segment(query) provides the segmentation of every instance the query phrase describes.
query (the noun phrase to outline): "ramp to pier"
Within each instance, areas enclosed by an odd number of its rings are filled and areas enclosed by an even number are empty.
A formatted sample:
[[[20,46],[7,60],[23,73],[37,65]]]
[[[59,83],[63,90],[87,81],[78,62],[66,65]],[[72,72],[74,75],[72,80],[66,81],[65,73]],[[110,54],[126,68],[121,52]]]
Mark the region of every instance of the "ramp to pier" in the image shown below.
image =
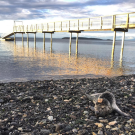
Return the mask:
[[[13,33],[15,32],[10,32],[12,33],[5,33],[0,36],[2,37],[0,38],[5,39],[15,34]]]

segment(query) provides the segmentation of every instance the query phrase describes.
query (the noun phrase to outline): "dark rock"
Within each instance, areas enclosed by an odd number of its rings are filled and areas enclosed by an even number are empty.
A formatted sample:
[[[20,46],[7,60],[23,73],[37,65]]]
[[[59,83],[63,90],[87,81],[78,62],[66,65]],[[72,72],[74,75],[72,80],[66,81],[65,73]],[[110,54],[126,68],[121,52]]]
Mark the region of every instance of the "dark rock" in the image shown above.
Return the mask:
[[[21,100],[22,104],[24,102],[30,103],[31,101],[32,100],[28,97],[26,97]]]
[[[21,133],[17,130],[15,130],[12,135],[19,135]]]
[[[15,122],[11,122],[10,125],[17,126],[17,123]]]
[[[73,128],[71,126],[67,125],[64,129],[65,132],[69,131]]]
[[[44,98],[40,95],[34,95],[33,98],[35,100],[42,100]]]
[[[2,99],[0,99],[0,103],[4,103],[4,100]]]
[[[9,131],[3,131],[2,130],[1,135],[9,135]]]
[[[41,135],[49,135],[50,134],[50,130],[45,129],[41,129],[40,134]]]
[[[65,125],[61,124],[57,124],[56,127],[55,131],[57,132],[63,129]]]
[[[79,130],[78,133],[78,135],[87,135],[88,133],[89,132],[85,129],[81,130]]]
[[[105,134],[106,135],[113,135],[110,131],[106,131]]]
[[[40,133],[38,129],[35,129],[32,133],[31,135],[40,135]]]

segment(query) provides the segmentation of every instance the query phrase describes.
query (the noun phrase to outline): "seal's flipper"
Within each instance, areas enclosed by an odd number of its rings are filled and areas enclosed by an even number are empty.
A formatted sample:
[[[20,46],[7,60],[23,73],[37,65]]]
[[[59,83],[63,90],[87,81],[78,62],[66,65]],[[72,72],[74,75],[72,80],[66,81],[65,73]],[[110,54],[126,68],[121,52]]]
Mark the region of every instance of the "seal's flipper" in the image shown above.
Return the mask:
[[[120,110],[120,109],[116,104],[112,106],[114,111],[115,111],[120,114],[127,117],[130,117],[130,114],[127,114]]]

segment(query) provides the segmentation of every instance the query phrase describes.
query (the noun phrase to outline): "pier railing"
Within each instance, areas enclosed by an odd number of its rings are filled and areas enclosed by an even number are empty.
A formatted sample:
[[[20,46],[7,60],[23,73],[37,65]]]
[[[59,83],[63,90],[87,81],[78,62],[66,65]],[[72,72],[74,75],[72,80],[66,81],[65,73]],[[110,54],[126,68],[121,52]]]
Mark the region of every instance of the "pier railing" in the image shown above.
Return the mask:
[[[78,19],[68,20],[52,22],[48,22],[40,24],[29,25],[25,26],[24,25],[14,26],[13,28],[13,32],[35,32],[52,31],[60,32],[75,31],[100,31],[111,30],[115,28],[125,28],[130,29],[135,28],[135,12],[131,12],[133,13],[128,13],[113,15],[97,17],[90,18]]]

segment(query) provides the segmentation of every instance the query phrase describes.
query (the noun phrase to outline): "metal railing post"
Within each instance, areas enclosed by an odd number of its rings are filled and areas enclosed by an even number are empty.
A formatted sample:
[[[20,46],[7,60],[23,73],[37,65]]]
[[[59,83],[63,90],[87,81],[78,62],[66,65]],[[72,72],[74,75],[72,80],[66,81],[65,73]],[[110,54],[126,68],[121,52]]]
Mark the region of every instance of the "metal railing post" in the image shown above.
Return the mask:
[[[37,23],[36,25],[36,33],[37,31]]]
[[[127,29],[129,26],[129,14],[127,14],[126,26]]]
[[[69,31],[70,29],[70,19],[69,21]]]
[[[100,17],[100,29],[102,29],[102,17]]]
[[[49,28],[48,26],[48,22],[47,24],[47,32]]]
[[[62,20],[61,22],[61,32],[62,30]]]
[[[78,20],[78,31],[79,29],[79,18]]]
[[[55,30],[55,21],[54,23],[54,32]]]
[[[27,27],[26,31],[28,32],[28,24]]]
[[[116,15],[113,15],[112,18],[112,28],[115,28],[116,22]]]
[[[41,24],[41,31],[43,31],[43,24]]]
[[[88,24],[88,29],[90,29],[90,19],[89,17]]]

